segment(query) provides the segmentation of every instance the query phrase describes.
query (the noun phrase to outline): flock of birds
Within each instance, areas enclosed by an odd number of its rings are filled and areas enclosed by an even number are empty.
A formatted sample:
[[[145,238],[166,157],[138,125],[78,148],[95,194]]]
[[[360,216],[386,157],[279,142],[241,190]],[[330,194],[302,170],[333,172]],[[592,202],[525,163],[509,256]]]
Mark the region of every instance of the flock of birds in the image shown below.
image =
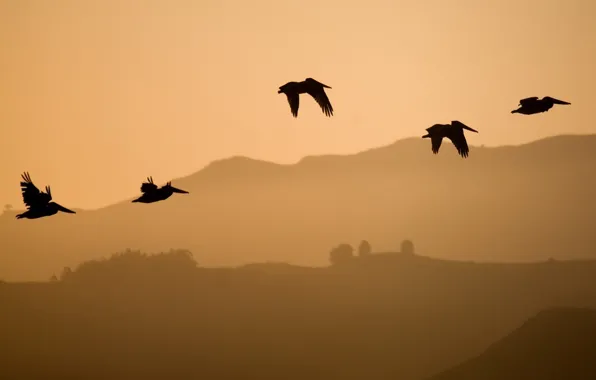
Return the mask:
[[[54,215],[59,212],[72,213],[76,212],[66,208],[53,201],[50,186],[45,186],[45,192],[41,191],[34,185],[28,172],[25,172],[22,176],[21,186],[22,198],[28,210],[16,216],[17,219],[35,219]],[[324,88],[332,88],[311,78],[310,78],[300,82],[289,82],[279,87],[278,94],[282,93],[286,95],[292,115],[297,118],[301,94],[308,94],[317,102],[326,116],[330,118],[333,114],[333,108]],[[435,124],[426,129],[427,133],[421,138],[429,138],[431,142],[431,149],[434,154],[438,153],[444,138],[448,138],[453,144],[462,158],[469,157],[469,148],[464,133],[464,129],[478,134],[478,131],[454,119],[450,124]],[[142,183],[141,188],[142,195],[131,202],[136,203],[152,203],[165,200],[175,193],[188,194],[188,192],[174,187],[168,181],[165,186],[158,187],[153,181],[153,177],[148,177],[146,182]],[[555,104],[566,105],[571,103],[547,96],[540,99],[536,97],[531,97],[520,100],[518,109],[510,112],[526,115],[530,115],[549,111]]]

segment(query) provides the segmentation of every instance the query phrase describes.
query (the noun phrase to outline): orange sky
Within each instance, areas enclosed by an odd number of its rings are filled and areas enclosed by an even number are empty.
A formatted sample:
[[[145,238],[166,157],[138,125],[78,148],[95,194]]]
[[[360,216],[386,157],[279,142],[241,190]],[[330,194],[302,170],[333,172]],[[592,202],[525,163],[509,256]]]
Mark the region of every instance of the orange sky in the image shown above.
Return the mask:
[[[390,143],[399,138],[422,135],[428,126],[457,119],[481,131],[468,139],[471,145],[516,144],[559,133],[596,133],[591,106],[596,103],[596,3],[592,0],[449,0],[366,0],[304,0],[300,1],[260,0],[95,0],[0,0],[0,202],[23,208],[18,184],[21,172],[28,169],[38,187],[51,184],[56,201],[69,207],[97,208],[136,195],[143,179],[151,174],[158,183],[189,174],[213,160],[237,154],[288,164],[308,154],[349,153]],[[285,96],[276,94],[279,85],[310,76],[334,88],[328,91],[336,116],[327,119],[312,99],[302,100],[299,119],[292,118]],[[556,108],[550,113],[528,117],[510,114],[521,97],[547,95],[570,101],[573,106]]]

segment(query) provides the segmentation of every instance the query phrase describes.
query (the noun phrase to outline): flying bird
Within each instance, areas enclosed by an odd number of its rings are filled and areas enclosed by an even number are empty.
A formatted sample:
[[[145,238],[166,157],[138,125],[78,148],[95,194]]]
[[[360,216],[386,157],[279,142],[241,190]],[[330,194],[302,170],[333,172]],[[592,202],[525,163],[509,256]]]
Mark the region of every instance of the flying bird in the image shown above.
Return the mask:
[[[431,147],[434,154],[438,153],[442,143],[443,138],[446,138],[450,139],[461,157],[466,158],[469,153],[469,149],[463,130],[464,129],[477,133],[479,132],[454,119],[450,124],[436,124],[426,129],[428,133],[421,138],[431,138]]]
[[[298,112],[300,100],[300,94],[306,93],[312,96],[321,108],[324,114],[330,118],[333,114],[333,108],[325,92],[324,88],[332,88],[311,78],[307,78],[301,82],[289,82],[279,87],[278,94],[282,93],[286,94],[289,105],[293,116],[298,117]]]
[[[518,109],[511,111],[511,113],[518,113],[522,114],[527,115],[546,112],[550,110],[555,104],[566,105],[570,105],[571,103],[547,96],[541,99],[537,97],[530,97],[520,100]]]
[[[146,182],[142,183],[141,188],[142,195],[138,198],[132,201],[133,203],[137,202],[142,203],[151,203],[166,200],[174,193],[188,194],[188,191],[183,190],[176,188],[171,185],[171,182],[167,182],[164,186],[158,188],[158,186],[154,184],[152,177],[148,177]]]
[[[28,172],[22,173],[22,180],[20,183],[23,200],[28,210],[16,216],[17,219],[35,219],[54,215],[60,211],[62,212],[75,214],[76,212],[68,209],[52,201],[52,196],[50,186],[45,187],[45,192],[40,191],[33,183]]]

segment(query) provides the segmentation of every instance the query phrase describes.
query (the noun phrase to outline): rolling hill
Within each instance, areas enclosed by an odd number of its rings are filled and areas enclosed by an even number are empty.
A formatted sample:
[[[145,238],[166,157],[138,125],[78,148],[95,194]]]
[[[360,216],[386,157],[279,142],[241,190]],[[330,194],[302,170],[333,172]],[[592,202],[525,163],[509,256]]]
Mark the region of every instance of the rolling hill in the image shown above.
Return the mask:
[[[506,337],[489,347],[483,354],[428,380],[470,380],[474,379],[497,380],[503,379],[520,380],[532,379],[553,380],[586,380],[596,378],[596,310],[575,308],[555,308],[540,312]]]
[[[304,268],[278,264],[263,264],[234,268],[199,268],[185,255],[158,255],[151,259],[132,253],[82,266],[60,281],[37,283],[0,283],[1,328],[0,366],[7,379],[205,379],[346,379],[350,380],[379,379],[421,380],[482,354],[490,344],[502,338],[540,311],[556,307],[596,307],[596,261],[575,261],[520,264],[471,263],[447,261],[406,254],[376,254],[352,260],[350,264],[319,268]],[[570,323],[550,322],[506,347],[511,356],[520,356],[530,349],[545,349],[552,341],[571,342],[580,330],[591,340],[590,332],[581,326],[583,318],[562,318]]]
[[[191,176],[173,181],[174,185],[190,191],[190,195],[177,195],[164,202],[148,205],[133,204],[128,200],[102,209],[36,220],[14,220],[14,211],[0,216],[0,278],[7,280],[28,280],[45,279],[67,266],[129,248],[152,252],[180,248],[191,249],[201,266],[237,265],[261,261],[281,261],[302,265],[327,265],[329,248],[343,242],[357,244],[362,239],[370,240],[375,250],[392,250],[405,238],[412,239],[421,253],[440,258],[481,261],[525,261],[544,260],[550,257],[565,259],[595,257],[596,236],[591,232],[596,220],[596,178],[592,175],[596,162],[596,135],[553,137],[518,146],[494,147],[472,147],[469,159],[460,159],[452,145],[445,143],[439,155],[432,155],[428,142],[418,138],[400,140],[390,145],[350,155],[306,157],[294,165],[283,165],[237,157],[217,161]]]

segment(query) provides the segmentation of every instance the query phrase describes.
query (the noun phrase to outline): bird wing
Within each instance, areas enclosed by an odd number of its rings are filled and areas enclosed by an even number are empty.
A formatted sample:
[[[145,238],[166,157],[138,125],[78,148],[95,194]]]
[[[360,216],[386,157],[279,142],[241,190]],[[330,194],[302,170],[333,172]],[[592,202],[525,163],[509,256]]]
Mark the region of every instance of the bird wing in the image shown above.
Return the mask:
[[[446,137],[450,139],[460,155],[464,158],[468,156],[469,152],[469,148],[462,128],[454,128]]]
[[[560,100],[547,96],[542,99],[544,100],[549,100],[554,104],[558,104],[567,105],[571,104],[571,103],[564,101]]]
[[[442,143],[443,137],[439,135],[432,135],[431,138],[431,148],[433,153],[436,154],[438,153]]]
[[[329,117],[333,115],[333,108],[322,86],[311,87],[307,89],[307,93],[312,96],[321,108],[325,115]]]
[[[426,130],[429,134],[432,133],[436,133],[434,132],[437,131],[436,134],[437,133],[446,126],[442,124],[435,124],[428,128],[426,128]]]
[[[145,193],[150,192],[156,191],[158,187],[154,183],[152,177],[148,177],[147,180],[147,182],[142,183],[141,190],[141,192]]]
[[[538,97],[529,97],[527,98],[521,99],[519,103],[520,106],[524,106],[524,105],[532,103],[538,100]]]
[[[297,93],[286,93],[287,99],[291,109],[292,115],[297,118],[299,106],[299,94]]]
[[[35,208],[43,207],[49,203],[52,199],[50,187],[46,185],[46,193],[42,192],[34,185],[28,172],[24,172],[22,176],[23,181],[20,182],[23,200],[28,209]]]

